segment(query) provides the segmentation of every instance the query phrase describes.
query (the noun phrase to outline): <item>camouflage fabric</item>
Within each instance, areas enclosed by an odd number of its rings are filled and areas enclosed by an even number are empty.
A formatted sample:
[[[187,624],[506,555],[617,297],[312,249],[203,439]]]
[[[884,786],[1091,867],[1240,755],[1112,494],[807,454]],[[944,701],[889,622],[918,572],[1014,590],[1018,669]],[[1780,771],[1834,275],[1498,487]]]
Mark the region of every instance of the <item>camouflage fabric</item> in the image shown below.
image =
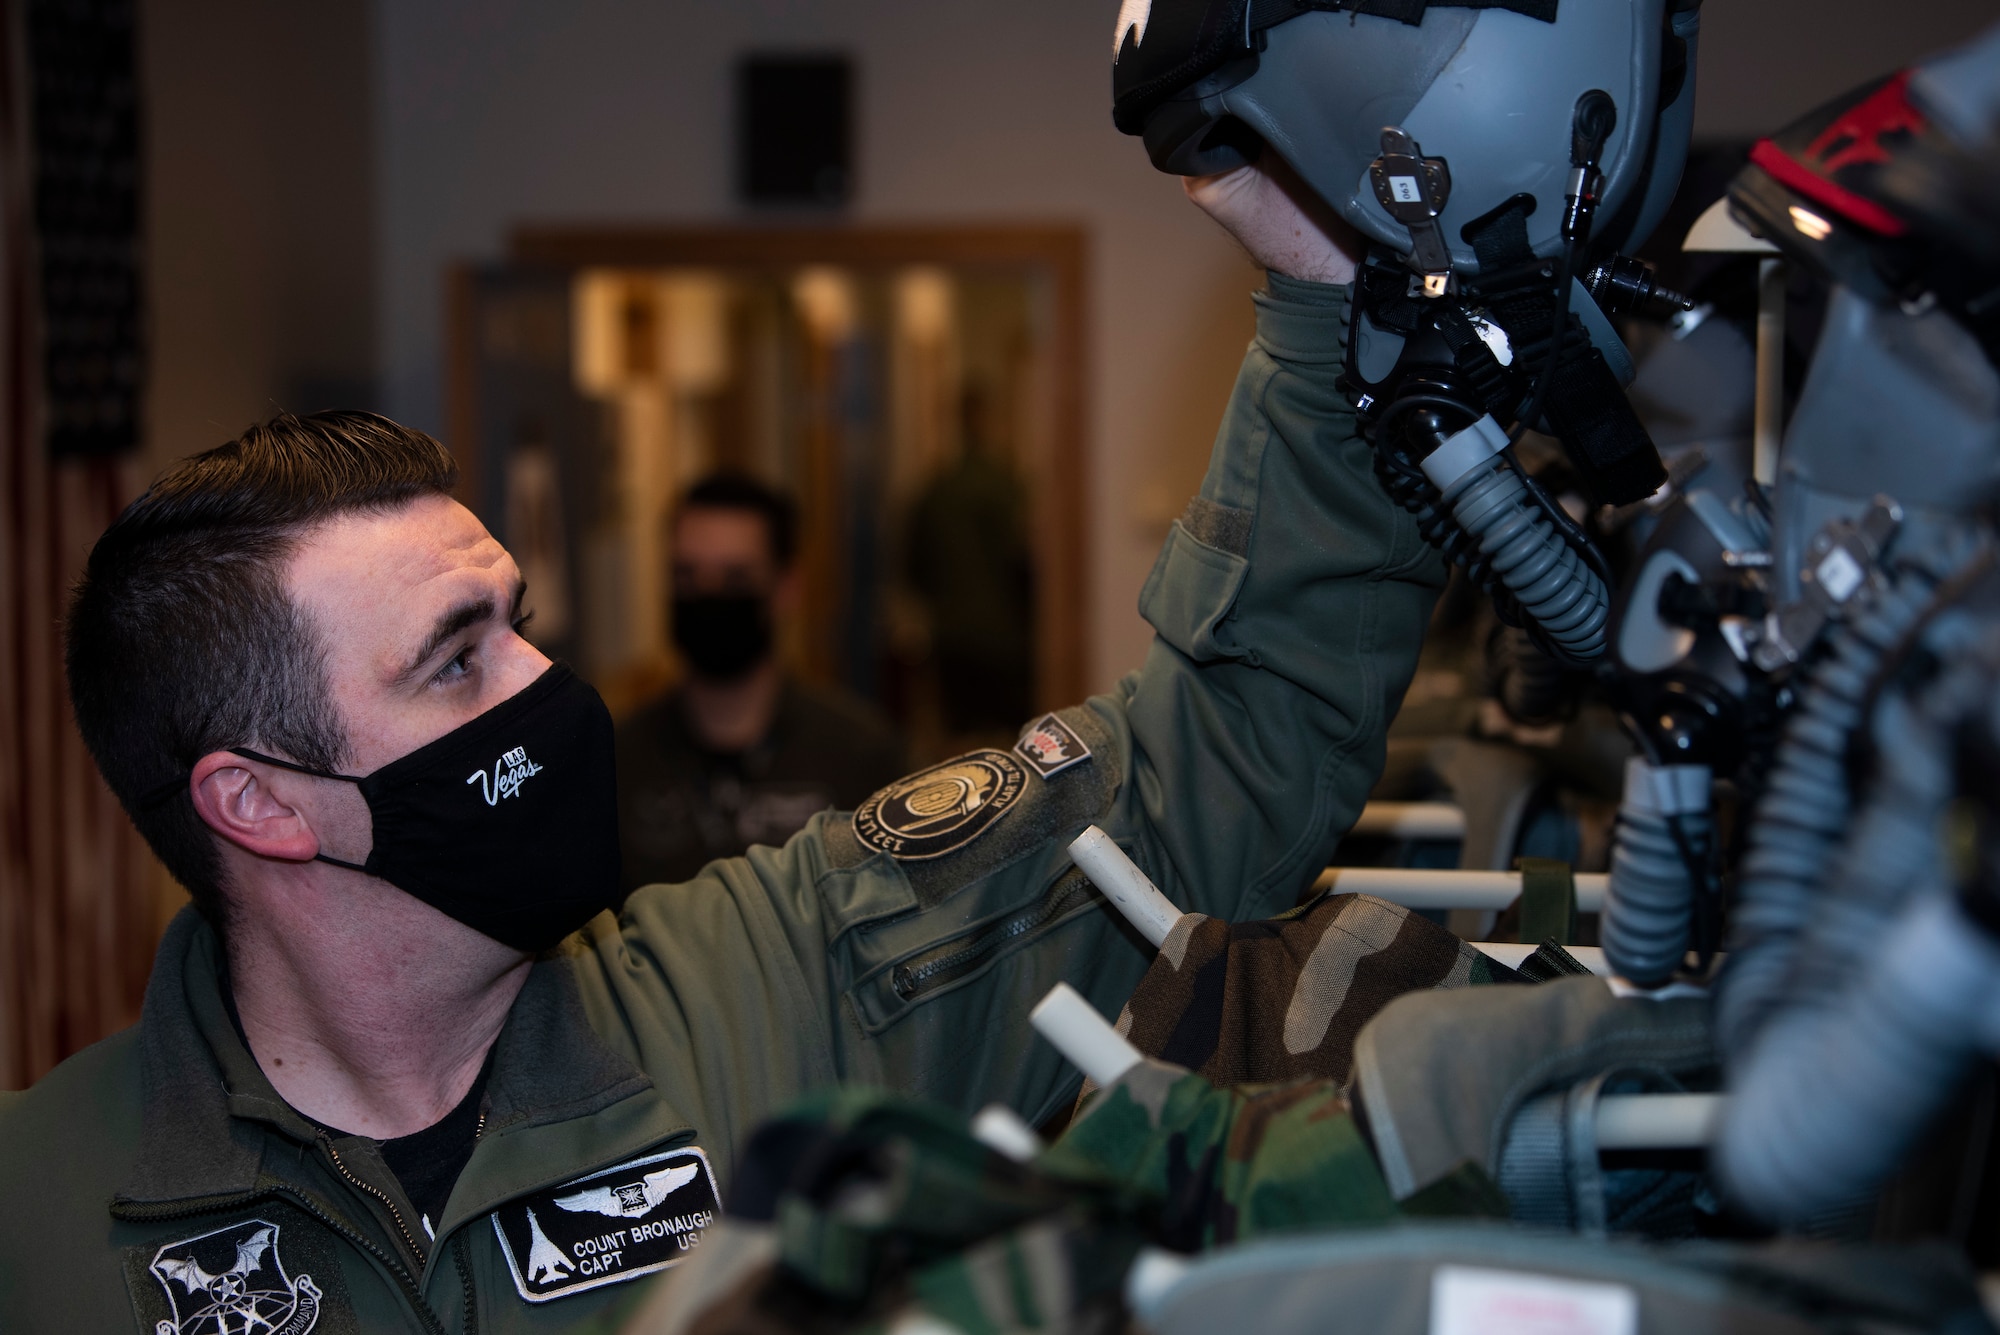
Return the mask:
[[[1194,1071],[1219,1088],[1311,1077],[1344,1083],[1349,1075],[1353,1042],[1363,1025],[1391,1000],[1408,992],[1513,980],[1516,976],[1442,927],[1397,905],[1363,895],[1329,893],[1272,920],[1233,923],[1190,912],[1178,921],[1118,1018],[1118,1027],[1144,1054]]]
[[[1506,1202],[1478,1169],[1451,1175],[1417,1198],[1395,1203],[1340,1093],[1325,1079],[1232,1092],[1165,1063],[1146,1062],[1099,1096],[1064,1136],[1031,1164],[1017,1164],[976,1141],[955,1114],[873,1090],[841,1089],[809,1101],[757,1133],[746,1153],[730,1218],[706,1237],[699,1255],[669,1277],[628,1330],[638,1335],[732,1335],[887,1331],[920,1316],[970,1335],[1016,1331],[1121,1330],[1123,1277],[1143,1245],[1191,1252],[1241,1240],[1437,1215],[1505,1217]]]
[[[1168,1063],[1147,1061],[1094,1097],[1084,1113],[1037,1162],[1044,1171],[1075,1181],[1110,1181],[1159,1203],[1151,1240],[1187,1253],[1276,1233],[1387,1223],[1405,1215],[1447,1214],[1506,1217],[1506,1203],[1482,1172],[1448,1174],[1435,1191],[1400,1205],[1394,1200],[1343,1094],[1329,1079],[1223,1089]]]
[[[1005,1158],[972,1136],[964,1119],[944,1109],[868,1088],[844,1087],[811,1098],[757,1131],[745,1150],[727,1218],[690,1262],[671,1273],[627,1330],[652,1333],[861,1332],[886,1329],[913,1312],[926,1312],[971,1335],[986,1331],[1115,1329],[1123,1274],[1146,1240],[1154,1201],[1099,1171],[1071,1177]]]

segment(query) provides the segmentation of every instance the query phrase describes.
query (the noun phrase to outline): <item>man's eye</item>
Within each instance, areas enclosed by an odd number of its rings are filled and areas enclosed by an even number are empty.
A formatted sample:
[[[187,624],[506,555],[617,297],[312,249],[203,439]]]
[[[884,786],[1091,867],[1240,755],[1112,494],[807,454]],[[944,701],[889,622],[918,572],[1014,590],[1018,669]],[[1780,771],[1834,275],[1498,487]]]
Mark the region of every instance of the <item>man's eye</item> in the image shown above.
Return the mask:
[[[512,621],[512,628],[515,634],[525,636],[525,632],[532,623],[535,616],[534,611],[530,610],[519,615]]]
[[[442,682],[456,679],[465,675],[469,670],[470,660],[474,652],[473,646],[468,645],[460,651],[440,669],[433,680]]]

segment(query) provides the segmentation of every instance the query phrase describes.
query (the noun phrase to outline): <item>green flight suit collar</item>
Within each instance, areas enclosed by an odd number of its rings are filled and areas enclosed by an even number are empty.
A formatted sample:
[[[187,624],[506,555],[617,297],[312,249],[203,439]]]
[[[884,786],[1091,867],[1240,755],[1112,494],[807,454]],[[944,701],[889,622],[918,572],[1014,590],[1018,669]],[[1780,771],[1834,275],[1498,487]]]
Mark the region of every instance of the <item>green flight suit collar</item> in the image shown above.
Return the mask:
[[[299,1177],[300,1147],[314,1143],[317,1130],[276,1093],[229,1019],[220,984],[221,945],[207,922],[190,908],[176,918],[164,936],[143,1006],[140,1039],[143,1107],[140,1152],[132,1177],[111,1203],[114,1216],[145,1216],[172,1205],[193,1206],[276,1190],[311,1191]],[[499,1035],[487,1096],[485,1128],[437,1230],[437,1237],[513,1198],[623,1161],[652,1148],[693,1138],[692,1125],[660,1096],[649,1077],[604,1044],[587,1022],[570,961],[560,956],[536,962]]]

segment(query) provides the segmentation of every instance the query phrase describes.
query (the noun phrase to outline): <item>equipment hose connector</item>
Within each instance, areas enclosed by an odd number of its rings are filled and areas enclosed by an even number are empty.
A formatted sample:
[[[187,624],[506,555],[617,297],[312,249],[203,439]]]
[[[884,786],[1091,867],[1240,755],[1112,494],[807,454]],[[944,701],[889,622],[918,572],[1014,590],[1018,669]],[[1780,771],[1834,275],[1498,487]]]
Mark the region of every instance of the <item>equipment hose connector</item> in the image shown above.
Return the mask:
[[[1555,648],[1579,663],[1594,660],[1605,652],[1610,605],[1606,587],[1555,527],[1502,456],[1509,442],[1505,432],[1489,414],[1448,438],[1421,462],[1422,471],[1438,489],[1459,525],[1478,546],[1498,578]]]
[[[1669,981],[1681,965],[1691,944],[1694,896],[1700,891],[1682,841],[1705,849],[1712,825],[1710,804],[1711,770],[1701,765],[1656,766],[1636,757],[1628,760],[1605,905],[1600,923],[1600,940],[1614,973],[1642,987],[1656,987]]]
[[[1979,556],[1979,549],[1955,538],[1936,550],[1900,560],[1892,582],[1858,615],[1831,628],[1822,654],[1807,674],[1752,819],[1746,853],[1740,866],[1730,932],[1730,962],[1717,987],[1717,1043],[1727,1058],[1740,1056],[1781,1001],[1796,969],[1804,940],[1822,905],[1824,887],[1854,820],[1847,764],[1849,743],[1866,721],[1868,702],[1886,662],[1930,608],[1942,583]]]

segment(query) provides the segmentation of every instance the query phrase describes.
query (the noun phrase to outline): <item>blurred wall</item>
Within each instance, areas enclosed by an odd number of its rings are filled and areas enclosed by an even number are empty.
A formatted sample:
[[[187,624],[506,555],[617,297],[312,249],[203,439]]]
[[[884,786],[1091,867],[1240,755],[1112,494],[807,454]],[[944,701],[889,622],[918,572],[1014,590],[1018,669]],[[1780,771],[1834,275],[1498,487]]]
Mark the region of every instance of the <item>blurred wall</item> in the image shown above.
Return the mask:
[[[176,458],[218,444],[277,410],[372,405],[375,362],[375,214],[368,0],[317,0],[305,5],[264,0],[141,0],[141,37],[145,105],[146,197],[150,274],[150,383],[145,478]]]
[[[1149,635],[1133,605],[1166,524],[1195,488],[1252,319],[1248,294],[1260,279],[1244,258],[1108,120],[1108,72],[1113,5],[1090,0],[892,0],[615,3],[611,0],[387,0],[379,5],[381,214],[380,335],[389,412],[428,429],[441,428],[441,270],[450,259],[497,255],[509,226],[528,220],[710,221],[738,215],[732,200],[732,62],[744,48],[836,48],[854,53],[859,67],[857,220],[1082,220],[1092,229],[1090,485],[1090,681],[1099,688],[1141,660]]]
[[[745,48],[834,48],[854,53],[860,69],[858,220],[1082,219],[1093,230],[1090,680],[1100,688],[1140,660],[1149,636],[1133,605],[1165,525],[1197,483],[1251,318],[1247,294],[1259,280],[1240,255],[1108,121],[1109,0],[674,0],[673,4],[612,0],[381,0],[375,5],[380,189],[379,335],[387,410],[434,431],[441,423],[441,271],[453,259],[497,255],[508,227],[523,221],[598,220],[713,221],[738,216],[731,198],[731,62]],[[1705,136],[1737,135],[1772,127],[1860,79],[1966,35],[1993,16],[1992,0],[1924,0],[1889,13],[1871,0],[1709,0],[1697,125]]]
[[[1770,132],[1851,87],[1961,41],[2000,18],[2000,7],[1992,0],[1916,0],[1889,6],[1874,0],[1705,0],[1695,133],[1704,137],[1752,137]]]

